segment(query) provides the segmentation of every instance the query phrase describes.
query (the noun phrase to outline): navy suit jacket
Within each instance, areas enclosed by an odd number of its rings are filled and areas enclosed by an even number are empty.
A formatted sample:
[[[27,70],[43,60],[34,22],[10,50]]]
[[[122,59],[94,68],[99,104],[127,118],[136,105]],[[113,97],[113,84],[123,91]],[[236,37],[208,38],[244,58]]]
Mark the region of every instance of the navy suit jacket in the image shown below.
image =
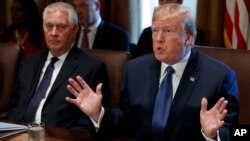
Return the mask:
[[[217,102],[219,98],[224,97],[229,101],[227,107],[228,113],[225,121],[225,125],[234,124],[238,122],[239,108],[239,98],[236,77],[234,71],[225,65],[205,55],[192,49],[190,58],[181,79],[172,103],[168,122],[165,129],[165,136],[164,140],[169,141],[202,141],[204,138],[201,133],[200,117],[201,99],[204,97],[208,99],[208,110]],[[126,69],[125,78],[123,84],[120,107],[116,109],[110,109],[106,108],[101,127],[99,131],[99,136],[105,136],[111,134],[115,134],[119,136],[124,133],[128,136],[135,137],[142,140],[154,140],[154,136],[152,133],[152,117],[159,83],[161,62],[157,61],[153,54],[149,54],[134,59],[129,62]],[[220,131],[222,140],[227,140],[228,134],[228,129],[223,127]]]
[[[67,97],[73,97],[73,95],[68,91],[66,86],[70,77],[74,78],[78,75],[82,76],[92,89],[95,89],[98,83],[103,82],[104,84],[104,98],[104,105],[107,105],[108,97],[105,93],[108,91],[107,74],[105,65],[93,57],[85,53],[81,50],[74,46],[69,52],[61,69],[50,91],[42,110],[42,116],[41,120],[47,125],[49,125],[66,128],[83,129],[92,129],[92,123],[88,117],[76,106],[67,102],[65,99]],[[11,120],[22,122],[27,106],[34,92],[37,87],[42,69],[47,57],[48,53],[48,48],[42,51],[30,56],[22,61],[19,71],[16,87],[13,96],[11,107],[8,113],[8,118]]]
[[[100,49],[109,50],[126,51],[130,51],[130,43],[127,31],[117,26],[103,20],[102,20],[97,30],[97,32],[94,40],[92,49]],[[82,30],[79,30],[76,36],[76,38],[75,43],[77,44],[79,39],[80,31]]]

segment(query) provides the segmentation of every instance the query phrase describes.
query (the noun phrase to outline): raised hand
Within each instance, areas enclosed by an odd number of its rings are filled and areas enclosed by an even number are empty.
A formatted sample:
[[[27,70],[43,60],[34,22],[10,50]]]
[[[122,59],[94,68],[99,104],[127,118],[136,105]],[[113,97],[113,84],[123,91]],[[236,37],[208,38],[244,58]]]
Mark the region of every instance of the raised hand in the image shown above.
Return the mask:
[[[227,112],[226,107],[228,103],[229,102],[222,97],[217,102],[210,110],[207,110],[207,105],[208,103],[206,98],[203,98],[201,102],[200,118],[200,122],[202,127],[202,129],[205,135],[210,138],[215,138],[217,134],[217,130],[218,130],[223,126],[225,117],[226,117]]]
[[[67,101],[70,103],[74,104],[80,108],[83,112],[95,121],[97,122],[101,112],[101,111],[102,102],[101,104],[102,99],[102,94],[101,89],[102,85],[101,83],[97,85],[96,90],[96,92],[94,92],[84,80],[79,76],[77,76],[75,80],[71,78],[67,81],[71,84],[67,85],[67,89],[76,97],[75,99],[68,97],[66,97],[66,101]]]

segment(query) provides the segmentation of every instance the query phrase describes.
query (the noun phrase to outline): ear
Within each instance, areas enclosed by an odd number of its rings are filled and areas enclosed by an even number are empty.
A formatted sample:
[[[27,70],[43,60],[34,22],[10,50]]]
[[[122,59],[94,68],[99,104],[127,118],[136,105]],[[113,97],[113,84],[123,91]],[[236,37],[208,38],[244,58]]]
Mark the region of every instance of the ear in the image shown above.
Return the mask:
[[[193,35],[189,34],[187,34],[187,39],[186,37],[185,45],[188,46],[192,45],[193,41]]]
[[[101,2],[100,1],[97,1],[95,2],[96,10],[101,10]]]
[[[76,33],[77,33],[79,29],[79,25],[77,24],[75,25],[74,25],[73,29],[76,35]]]

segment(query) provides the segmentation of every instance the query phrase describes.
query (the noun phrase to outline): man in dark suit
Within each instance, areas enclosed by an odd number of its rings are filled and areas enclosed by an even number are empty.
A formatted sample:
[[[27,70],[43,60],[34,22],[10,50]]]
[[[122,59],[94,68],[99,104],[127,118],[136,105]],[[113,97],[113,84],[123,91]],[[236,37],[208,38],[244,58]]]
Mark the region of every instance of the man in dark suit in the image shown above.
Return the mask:
[[[120,51],[130,51],[129,43],[130,43],[127,31],[115,25],[103,20],[100,15],[101,2],[98,0],[69,0],[75,8],[77,12],[79,20],[79,23],[81,27],[77,35],[75,42],[80,48],[84,48],[82,47],[83,45],[85,40],[83,40],[84,36],[84,32],[87,28],[89,29],[87,35],[88,48],[93,49],[117,50]]]
[[[239,107],[239,97],[236,78],[234,71],[224,64],[208,56],[198,52],[192,48],[196,34],[195,22],[194,17],[189,9],[177,4],[166,4],[156,8],[153,15],[152,28],[153,48],[154,54],[149,54],[136,58],[128,63],[123,84],[119,108],[114,109],[102,108],[100,102],[102,98],[101,91],[101,85],[98,85],[95,92],[87,86],[85,81],[79,76],[76,78],[79,83],[73,79],[69,79],[70,85],[67,86],[69,90],[76,98],[66,98],[68,102],[76,105],[94,121],[96,130],[98,128],[98,133],[101,137],[111,135],[125,135],[142,140],[179,141],[200,141],[213,139],[218,140],[229,140],[229,131],[227,126],[238,123]],[[161,108],[169,108],[158,113]],[[170,96],[169,99],[160,98]],[[94,101],[96,101],[96,106],[93,106]],[[162,115],[160,118],[156,115]]]
[[[146,28],[145,28],[142,32],[140,37],[136,46],[132,51],[132,53],[133,57],[137,57],[143,55],[148,54],[153,52],[152,33],[152,31],[151,26]],[[203,32],[201,30],[197,29],[197,37],[196,35],[195,45],[204,45],[203,36]],[[159,0],[159,5],[161,5],[169,3],[175,3],[182,4],[183,1],[181,0]]]
[[[31,56],[26,58],[21,62],[16,87],[13,96],[13,100],[7,117],[11,120],[22,122],[42,122],[49,125],[66,128],[83,129],[88,129],[92,130],[91,121],[87,116],[80,111],[78,107],[70,104],[65,100],[65,96],[70,96],[70,94],[66,87],[69,78],[77,75],[81,75],[86,80],[90,87],[95,88],[99,81],[104,83],[106,94],[108,90],[107,74],[105,65],[96,59],[76,47],[72,46],[78,29],[78,22],[77,15],[73,7],[67,3],[59,2],[48,5],[45,9],[43,15],[44,18],[43,25],[46,41],[48,48]],[[42,87],[44,79],[47,75],[45,70],[49,63],[51,63],[54,57],[57,57],[57,61],[55,62],[51,80],[46,84],[50,84],[42,97],[41,101],[37,102],[37,98],[33,105],[31,104],[34,100],[41,92],[40,87]],[[103,104],[106,105],[107,99],[106,95],[104,94],[105,99]],[[36,111],[33,114],[32,111]]]

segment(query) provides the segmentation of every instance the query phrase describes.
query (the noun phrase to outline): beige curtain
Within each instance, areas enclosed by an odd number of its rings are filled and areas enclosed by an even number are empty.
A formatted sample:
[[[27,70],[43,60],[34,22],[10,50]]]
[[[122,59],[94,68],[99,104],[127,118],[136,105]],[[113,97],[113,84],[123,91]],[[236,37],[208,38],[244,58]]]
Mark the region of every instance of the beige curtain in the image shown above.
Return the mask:
[[[197,11],[197,26],[203,31],[204,35],[204,39],[205,45],[220,47],[224,47],[225,46],[224,43],[223,35],[224,29],[224,21],[225,1],[227,0],[198,0]]]
[[[102,4],[102,8],[101,13],[102,17],[106,20],[123,28],[126,30],[129,30],[129,14],[128,16],[129,10],[129,0],[101,0]]]

